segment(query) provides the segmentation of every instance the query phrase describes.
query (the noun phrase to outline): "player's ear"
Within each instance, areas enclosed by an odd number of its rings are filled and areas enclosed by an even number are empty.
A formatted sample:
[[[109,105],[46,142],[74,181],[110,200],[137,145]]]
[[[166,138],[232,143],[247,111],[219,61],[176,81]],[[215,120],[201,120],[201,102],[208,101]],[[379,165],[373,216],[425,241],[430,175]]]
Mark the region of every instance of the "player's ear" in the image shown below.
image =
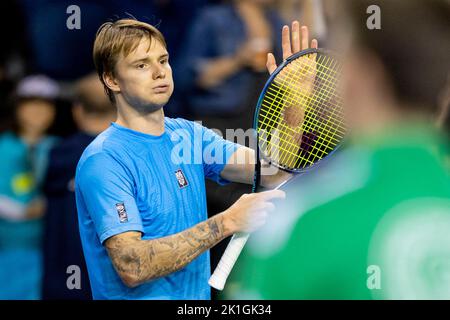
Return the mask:
[[[113,74],[109,72],[108,73],[104,72],[106,73],[103,73],[103,78],[104,82],[109,89],[114,92],[120,92],[120,87],[116,80],[116,79]]]

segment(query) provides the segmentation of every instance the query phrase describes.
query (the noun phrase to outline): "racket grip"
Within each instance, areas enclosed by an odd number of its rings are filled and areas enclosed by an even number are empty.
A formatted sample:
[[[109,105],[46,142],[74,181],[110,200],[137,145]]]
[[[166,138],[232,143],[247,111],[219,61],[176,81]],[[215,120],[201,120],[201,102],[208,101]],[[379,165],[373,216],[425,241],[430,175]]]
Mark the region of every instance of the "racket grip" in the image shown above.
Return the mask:
[[[228,277],[239,256],[249,237],[249,234],[245,233],[238,233],[233,236],[228,245],[222,257],[213,273],[210,278],[208,282],[210,286],[218,290],[223,290]]]

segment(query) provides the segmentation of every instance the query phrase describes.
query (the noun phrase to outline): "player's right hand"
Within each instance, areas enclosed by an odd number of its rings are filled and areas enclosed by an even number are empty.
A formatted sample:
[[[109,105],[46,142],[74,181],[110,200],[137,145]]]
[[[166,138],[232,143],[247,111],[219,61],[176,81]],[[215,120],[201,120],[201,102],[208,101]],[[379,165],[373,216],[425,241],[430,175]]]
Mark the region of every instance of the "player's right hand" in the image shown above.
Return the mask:
[[[232,233],[242,232],[249,233],[254,232],[265,224],[269,213],[275,210],[274,200],[279,199],[285,199],[285,192],[280,190],[272,190],[263,192],[243,195],[228,209],[223,214],[225,227]]]

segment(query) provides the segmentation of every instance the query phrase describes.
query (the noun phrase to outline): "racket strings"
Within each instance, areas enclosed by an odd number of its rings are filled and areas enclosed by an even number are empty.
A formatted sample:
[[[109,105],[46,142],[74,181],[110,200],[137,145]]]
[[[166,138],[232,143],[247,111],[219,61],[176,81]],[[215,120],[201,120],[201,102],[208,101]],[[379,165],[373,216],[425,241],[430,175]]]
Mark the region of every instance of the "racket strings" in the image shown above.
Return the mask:
[[[306,101],[305,118],[303,131],[306,130],[311,131],[304,133],[303,145],[302,143],[300,150],[300,154],[304,159],[307,164],[313,163],[316,159],[312,157],[313,155],[317,157],[321,157],[325,154],[324,150],[326,150],[327,146],[324,142],[319,139],[316,141],[315,146],[313,145],[315,133],[314,132],[320,131],[321,128],[317,126],[318,121],[315,121],[317,117],[313,116],[310,117],[309,115],[314,115],[308,111],[308,106],[314,103],[317,109],[322,101],[314,99],[316,101]],[[298,166],[298,161],[294,164],[289,164],[297,158],[294,153],[298,153],[298,149],[293,152],[285,153],[278,157],[280,162],[287,162],[289,166]],[[298,101],[299,96],[303,99],[300,100],[306,100],[303,98],[308,98],[302,91],[302,95],[298,95],[296,99],[294,99]],[[331,132],[327,130],[322,130],[327,136],[332,136]],[[289,152],[296,148],[291,144],[288,148]],[[284,97],[286,99],[288,96],[292,100],[294,95],[290,94]],[[321,117],[324,118],[324,112],[322,112]],[[296,76],[292,77],[296,79]],[[301,77],[299,81],[302,81]],[[305,101],[299,101],[304,103]]]
[[[275,105],[267,106],[269,105],[264,105],[263,101],[263,106],[267,107],[266,108],[265,110],[260,110],[266,113],[268,113],[273,108],[277,108],[277,111],[282,112],[281,107],[279,107]],[[332,110],[331,114],[329,113],[330,116],[333,116],[339,118],[343,118],[343,113],[339,110]],[[318,105],[322,103],[328,103],[327,99],[322,102],[315,100],[301,99],[300,102],[305,103],[315,102]],[[297,103],[300,101],[292,99],[288,97],[284,97],[286,102],[291,103]],[[261,116],[266,118],[269,121],[275,122],[280,120],[276,118],[269,118],[268,116],[262,115]],[[315,121],[315,124],[320,125],[320,123],[317,117],[311,117],[310,121]],[[327,108],[320,108],[320,105],[319,107],[317,107],[321,110],[319,111],[328,112]],[[342,136],[346,133],[342,130],[341,132]],[[269,96],[273,96],[274,95],[270,93],[266,94]],[[310,123],[305,122],[304,126],[306,126]],[[338,127],[335,128],[338,129],[342,129],[344,128]]]
[[[296,95],[290,94],[289,95],[285,95],[283,98],[285,101],[298,104],[299,101],[300,103],[301,104],[307,102],[306,100],[309,100],[315,103],[316,107],[320,104],[322,103],[316,99],[312,99],[303,95],[303,96],[296,94],[301,98],[300,102],[298,99],[292,99],[292,97]],[[268,92],[268,96],[270,96],[274,97],[274,94],[279,94],[280,90],[281,89],[276,89],[275,93],[270,92],[275,90],[269,88]],[[342,114],[336,114],[336,110],[333,110],[333,115],[334,117],[343,118]],[[326,98],[319,97],[322,102],[327,103],[329,99],[324,99]],[[323,89],[320,89],[319,93],[326,96],[326,95],[323,91]],[[276,107],[276,105],[272,106],[272,105],[268,107],[271,108]],[[313,122],[316,118],[310,118]],[[309,124],[305,121],[305,125]],[[272,120],[279,120],[277,119],[269,119]],[[345,132],[341,132],[342,134]]]
[[[293,61],[280,72],[267,90],[263,99],[259,114],[258,128],[260,148],[267,155],[281,166],[293,169],[300,169],[310,166],[330,153],[342,140],[346,131],[342,109],[342,100],[337,91],[337,77],[340,71],[340,66],[333,58],[315,53],[303,56]]]

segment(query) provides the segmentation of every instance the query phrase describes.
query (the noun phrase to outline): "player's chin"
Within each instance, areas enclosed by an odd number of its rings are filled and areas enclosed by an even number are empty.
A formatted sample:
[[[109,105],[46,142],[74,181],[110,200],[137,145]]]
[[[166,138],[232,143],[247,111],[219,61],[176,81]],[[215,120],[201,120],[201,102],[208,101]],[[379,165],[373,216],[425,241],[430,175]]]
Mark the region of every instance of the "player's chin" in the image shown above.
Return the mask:
[[[171,95],[170,91],[166,93],[153,94],[146,100],[148,101],[150,105],[159,106],[163,107],[163,106],[167,104],[170,99]]]
[[[171,96],[169,95],[164,95],[166,96],[162,96],[154,97],[153,102],[154,105],[162,107],[166,105],[169,101]]]

